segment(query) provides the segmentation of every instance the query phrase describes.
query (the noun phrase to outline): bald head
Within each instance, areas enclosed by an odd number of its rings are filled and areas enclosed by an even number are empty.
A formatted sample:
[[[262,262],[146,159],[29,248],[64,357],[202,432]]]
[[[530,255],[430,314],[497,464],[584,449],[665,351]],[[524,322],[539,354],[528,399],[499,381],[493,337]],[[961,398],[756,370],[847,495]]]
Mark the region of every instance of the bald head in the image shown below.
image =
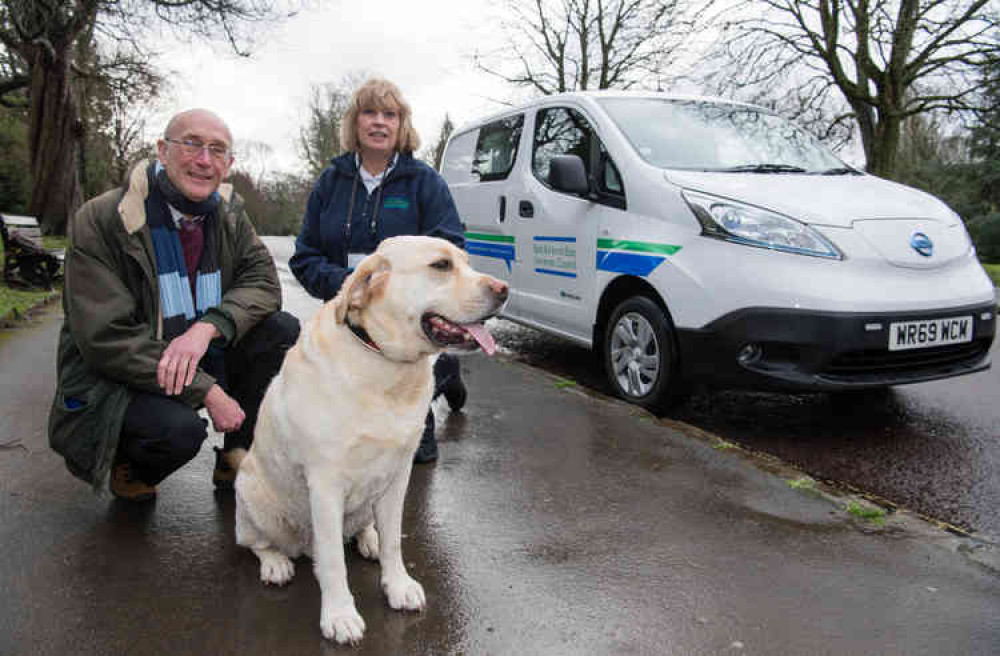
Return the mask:
[[[224,132],[229,146],[233,145],[231,132],[225,122],[215,113],[203,108],[194,108],[177,113],[169,121],[164,132],[164,139],[176,139],[192,123],[199,123],[212,126]]]

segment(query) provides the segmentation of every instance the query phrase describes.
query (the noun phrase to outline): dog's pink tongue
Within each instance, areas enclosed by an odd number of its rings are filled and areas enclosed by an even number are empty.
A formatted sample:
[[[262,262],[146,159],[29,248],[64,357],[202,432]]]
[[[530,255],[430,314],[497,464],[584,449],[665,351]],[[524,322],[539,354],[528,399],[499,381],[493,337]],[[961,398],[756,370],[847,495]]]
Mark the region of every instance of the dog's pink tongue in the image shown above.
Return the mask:
[[[465,324],[462,326],[477,342],[486,354],[492,356],[496,350],[496,344],[493,337],[482,323],[474,323],[470,324]]]

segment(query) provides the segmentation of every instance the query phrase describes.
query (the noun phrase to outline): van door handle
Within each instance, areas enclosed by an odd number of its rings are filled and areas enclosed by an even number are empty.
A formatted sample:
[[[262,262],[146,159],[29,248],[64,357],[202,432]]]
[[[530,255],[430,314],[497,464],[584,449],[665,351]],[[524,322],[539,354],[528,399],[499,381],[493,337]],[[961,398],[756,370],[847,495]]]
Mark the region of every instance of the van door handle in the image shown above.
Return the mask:
[[[527,201],[520,201],[519,206],[519,215],[523,218],[532,218],[534,214],[533,206],[531,202]]]
[[[502,223],[505,221],[506,209],[506,196],[499,196],[499,222]]]

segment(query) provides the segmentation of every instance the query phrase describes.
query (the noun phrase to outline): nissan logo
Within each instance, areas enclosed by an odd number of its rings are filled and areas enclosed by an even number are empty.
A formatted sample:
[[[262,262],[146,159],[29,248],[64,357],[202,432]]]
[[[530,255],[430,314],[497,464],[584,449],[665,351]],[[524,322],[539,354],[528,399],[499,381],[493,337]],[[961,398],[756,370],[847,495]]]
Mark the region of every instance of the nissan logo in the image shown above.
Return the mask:
[[[933,255],[933,250],[934,246],[932,240],[925,234],[921,232],[915,232],[910,239],[910,246],[919,254],[925,257],[929,257]]]

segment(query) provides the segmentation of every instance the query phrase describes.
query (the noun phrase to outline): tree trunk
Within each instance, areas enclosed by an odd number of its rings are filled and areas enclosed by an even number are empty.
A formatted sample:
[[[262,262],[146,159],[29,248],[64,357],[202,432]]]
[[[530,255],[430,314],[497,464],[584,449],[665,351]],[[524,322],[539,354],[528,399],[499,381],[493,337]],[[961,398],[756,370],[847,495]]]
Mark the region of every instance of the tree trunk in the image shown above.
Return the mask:
[[[35,45],[31,74],[32,80],[30,95],[30,144],[32,183],[29,213],[37,217],[45,234],[65,234],[67,222],[83,201],[76,165],[76,155],[79,148],[81,128],[77,105],[73,92],[68,49],[47,49]]]
[[[876,131],[877,121],[874,110],[867,104],[848,95],[848,100],[854,111],[859,133],[861,138],[865,159],[865,170],[871,174],[877,146],[876,141]]]
[[[883,116],[876,127],[873,149],[873,157],[868,161],[867,170],[871,174],[888,179],[895,179],[896,173],[896,163],[902,127],[902,121],[894,116]]]

